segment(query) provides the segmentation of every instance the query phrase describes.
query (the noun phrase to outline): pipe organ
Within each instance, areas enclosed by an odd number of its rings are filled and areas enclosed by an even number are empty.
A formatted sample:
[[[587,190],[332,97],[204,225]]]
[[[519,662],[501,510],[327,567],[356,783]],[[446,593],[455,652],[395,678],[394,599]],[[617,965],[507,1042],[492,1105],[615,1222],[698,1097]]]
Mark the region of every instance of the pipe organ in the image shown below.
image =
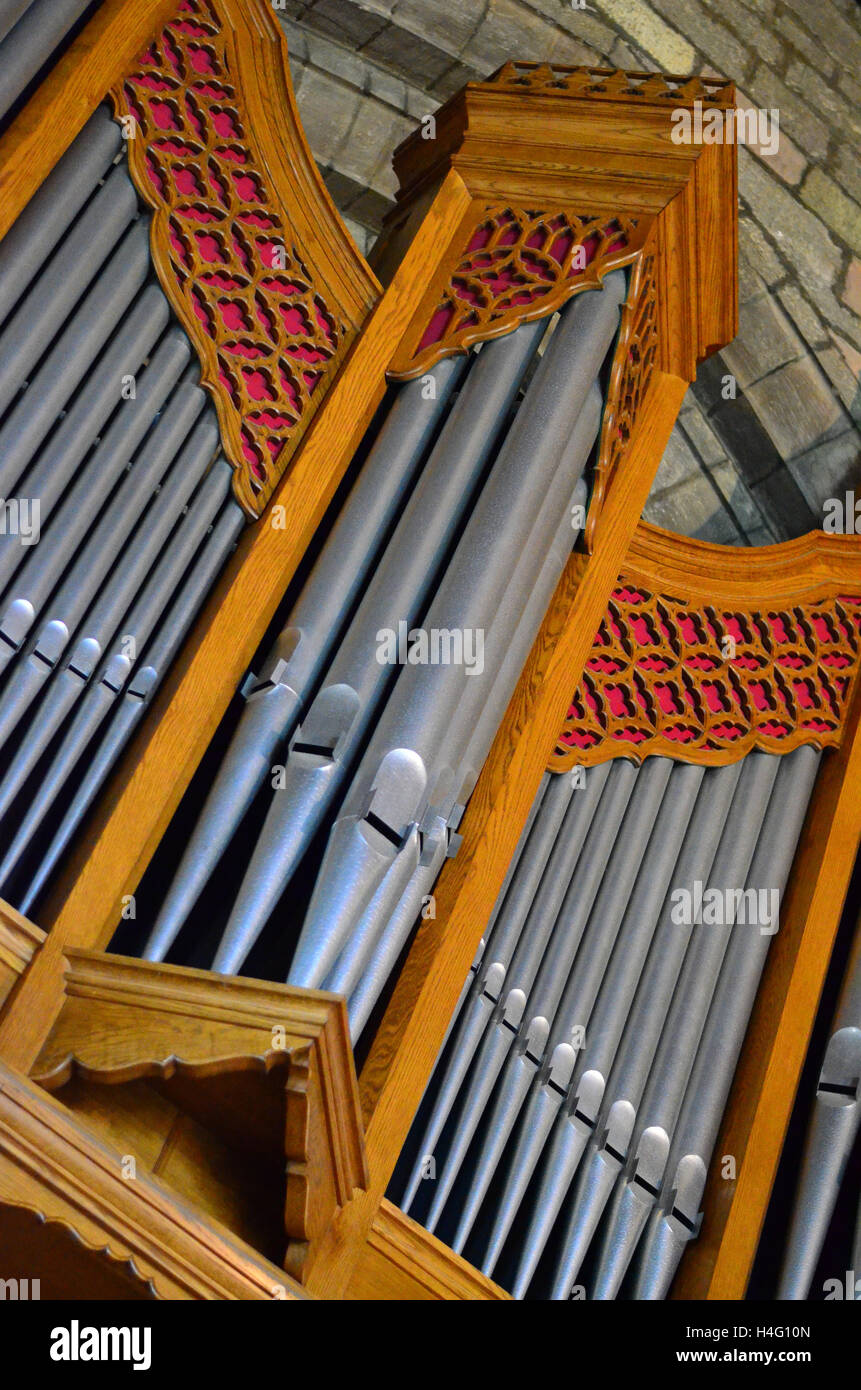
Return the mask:
[[[732,339],[737,324],[735,147],[674,143],[672,111],[734,104],[730,82],[511,61],[485,82],[470,83],[393,154],[400,194],[370,265],[357,252],[331,203],[302,135],[278,22],[265,0],[101,0],[100,6],[23,4],[0,5],[0,179],[0,492],[0,1122],[0,1266],[37,1250],[54,1295],[89,1288],[95,1297],[401,1299],[743,1298],[861,832],[857,793],[861,552],[857,539],[816,533],[756,552],[706,544],[645,525],[642,508],[696,364]]]

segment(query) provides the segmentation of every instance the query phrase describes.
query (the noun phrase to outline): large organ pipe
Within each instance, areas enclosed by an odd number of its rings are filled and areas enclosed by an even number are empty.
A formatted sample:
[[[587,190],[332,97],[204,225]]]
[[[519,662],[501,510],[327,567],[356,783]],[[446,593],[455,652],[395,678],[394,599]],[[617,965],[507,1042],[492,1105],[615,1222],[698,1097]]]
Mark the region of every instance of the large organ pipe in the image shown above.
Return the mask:
[[[541,505],[530,538],[507,583],[503,582],[503,593],[489,630],[483,633],[483,670],[473,672],[473,679],[466,683],[458,709],[458,719],[468,736],[442,805],[430,808],[421,824],[410,832],[417,842],[418,860],[409,873],[410,859],[405,855],[396,856],[387,875],[383,875],[379,883],[390,883],[395,903],[426,857],[438,857],[449,841],[450,831],[456,827],[496,730],[487,716],[493,709],[493,693],[509,660],[524,613],[541,587],[540,569],[549,554],[557,576],[564,564],[564,551],[557,551],[559,533],[570,539],[570,491],[559,492],[569,481],[570,464],[561,468]],[[578,460],[590,448],[597,426],[598,402],[591,392],[578,419],[569,444],[571,460]],[[386,911],[382,904],[374,911],[372,894],[362,921],[362,933],[369,939],[377,939],[384,926]],[[468,522],[458,548],[471,544],[472,533]],[[424,631],[434,631],[432,604]],[[541,620],[538,616],[532,626],[533,636]],[[484,495],[494,486],[491,478]],[[408,677],[409,666],[400,679]]]
[[[534,900],[551,853],[557,845],[570,843],[560,831],[575,789],[575,776],[569,774],[552,778],[521,854],[520,862],[498,912],[493,935],[487,946],[454,1033],[450,1054],[441,1081],[436,1082],[433,1108],[419,1143],[419,1155],[400,1198],[401,1208],[409,1211],[422,1177],[422,1156],[432,1153],[468,1070],[472,1058],[487,1027],[531,905]],[[588,827],[588,820],[582,818],[582,838]]]
[[[74,494],[77,470],[114,409],[121,402],[124,382],[135,378],[145,359],[168,323],[169,311],[167,301],[157,286],[150,284],[142,291],[125,320],[117,330],[66,411],[19,484],[21,491],[39,502],[42,535],[67,487]],[[0,594],[6,589],[13,575],[26,559],[28,550],[14,533],[0,535]],[[85,485],[84,471],[77,481],[82,506],[89,489]]]
[[[418,380],[399,390],[361,471],[284,627],[257,674],[245,687],[246,706],[144,950],[145,959],[163,959],[266,776],[279,747],[292,730],[335,639],[362,590],[382,542],[411,486],[464,364],[448,358],[431,372],[432,390]]]
[[[485,1123],[485,1135],[480,1154],[471,1166],[469,1193],[460,1210],[453,1248],[462,1250],[530,1088],[544,1061],[554,1055],[556,1047],[564,1049],[555,1055],[553,1083],[562,1090],[567,1086],[576,1053],[570,1042],[586,1026],[617,933],[621,925],[640,865],[649,857],[649,842],[666,789],[671,767],[670,759],[652,758],[640,769],[618,833],[618,842],[590,912],[583,939],[568,973],[551,951],[543,963],[529,1002],[529,1012],[546,1024],[543,1038],[536,1027],[522,1024]]]
[[[566,1087],[554,1086],[557,1055],[548,1048],[548,1060],[533,1085],[533,1094],[524,1111],[482,1268],[492,1274],[501,1250],[567,1095],[575,1097],[572,1113],[581,1115],[580,1132],[588,1135],[588,1119],[603,1094],[615,1053],[620,1042],[673,873],[691,828],[696,835],[698,827],[691,819],[705,770],[695,765],[679,765],[672,769],[670,788],[659,813],[647,859],[642,866],[588,1025],[583,1048],[578,1052]],[[549,1203],[538,1202],[519,1247],[512,1291],[519,1298],[525,1295],[562,1197]],[[582,1085],[588,1087],[591,1107],[577,1095]]]
[[[113,121],[105,108],[101,106],[91,117],[0,242],[0,322],[5,320],[37,274],[51,258],[56,247],[83,206],[91,197],[122,146],[120,127]]]
[[[636,1299],[665,1298],[686,1244],[697,1233],[700,1221],[700,1204],[712,1153],[768,950],[779,922],[757,911],[757,921],[736,921],[699,1045],[670,1151],[661,1196],[638,1252],[633,1288]],[[803,746],[781,758],[775,787],[744,885],[758,902],[764,897],[780,902],[787,882],[818,769],[820,755],[814,747]],[[861,989],[856,982],[854,1018],[860,1019]]]
[[[140,457],[121,483],[59,587],[50,598],[37,629],[30,638],[0,698],[0,739],[7,737],[55,669],[62,656],[76,636],[78,625],[110,572],[110,586],[104,600],[106,607],[111,603],[115,586],[122,592],[125,570],[114,567],[142,518],[154,492],[205,403],[205,394],[189,374],[181,381],[140,452]],[[50,563],[54,557],[46,550],[43,557]],[[214,448],[214,439],[209,439],[209,458]],[[163,514],[166,509],[155,504]]]
[[[19,10],[21,15],[0,43],[0,117],[5,114],[48,60],[69,31],[89,7],[91,0],[33,0],[22,12],[20,3],[15,3],[10,13],[11,20]]]
[[[291,739],[284,760],[284,772],[259,835],[213,966],[224,973],[236,972],[268,918],[349,771],[360,743],[377,713],[391,676],[391,667],[380,660],[376,650],[382,632],[410,632],[419,619],[545,326],[541,323],[524,326],[499,342],[486,344],[476,358],[358,608],[314,698]]]
[[[648,1080],[635,1111],[633,1128],[612,1148],[628,1156],[626,1171],[619,1177],[617,1190],[624,1190],[625,1196],[607,1238],[607,1249],[612,1251],[612,1270],[606,1269],[606,1280],[620,1283],[662,1180],[669,1145],[730,935],[732,921],[707,927],[695,922],[678,982],[656,1053],[648,1059]],[[780,761],[779,756],[755,751],[745,757],[732,809],[731,833],[723,835],[711,868],[709,882],[721,890],[732,890],[744,884],[770,800]],[[567,1298],[591,1238],[592,1230],[584,1226],[577,1202],[573,1202],[564,1232],[563,1246],[554,1275],[552,1296],[557,1299]]]
[[[22,480],[21,476],[58,415],[71,398],[110,334],[125,314],[133,298],[142,287],[150,270],[148,225],[142,221],[130,228],[35,373],[27,389],[0,428],[0,494],[7,497]],[[123,383],[118,376],[116,387],[118,397]]]
[[[231,466],[223,459],[216,460],[193,498],[193,506],[182,520],[145,584],[135,584],[138,597],[122,622],[122,631],[113,631],[113,644],[106,643],[99,668],[81,696],[81,679],[73,683],[70,703],[80,696],[78,708],[45,775],[0,866],[0,884],[6,880],[58,796],[79,757],[97,731],[131,673],[136,651],[147,642],[196,551],[224,503],[231,486]],[[177,461],[185,491],[191,492],[196,480],[196,468],[182,469],[185,453]],[[211,434],[204,442],[208,462],[219,434],[212,423]],[[147,541],[158,534],[155,527],[147,531]],[[176,509],[170,520],[178,520]]]
[[[861,1120],[861,931],[857,929],[820,1071],[801,1166],[801,1170],[776,1297],[788,1301],[804,1300],[808,1295]],[[856,1281],[861,1275],[861,1262],[858,1258],[858,1234],[853,1269]],[[655,1279],[662,1277],[656,1269]]]
[[[578,947],[636,779],[636,768],[621,759],[610,770],[573,874],[555,919],[541,923],[543,930],[527,931],[533,919],[532,913],[520,943],[520,961],[512,961],[511,982],[479,1050],[469,1085],[459,1102],[452,1141],[435,1188],[426,1225],[434,1230],[485,1110],[494,1084],[522,1028],[529,1044],[540,1045],[546,1031],[546,1021],[539,1010],[545,992],[553,989],[553,979],[562,984]],[[536,1011],[531,1007],[534,999],[540,1004]]]
[[[0,411],[6,410],[38,361],[138,211],[137,197],[125,169],[115,168],[66,235],[56,253],[49,257],[42,271],[0,331]]]
[[[350,995],[349,1011],[353,1036],[357,1037],[394,966],[425,896],[431,892],[442,863],[449,851],[448,838],[441,833],[437,848],[429,863],[422,862],[411,880],[404,898],[373,943],[370,951],[364,949],[361,926],[357,927],[326,987]],[[541,573],[507,644],[507,651],[490,694],[477,714],[473,735],[465,757],[465,766],[480,771],[565,564],[577,534],[571,529],[570,509],[564,513]],[[493,632],[507,633],[512,631],[512,618],[504,601],[495,620]],[[571,507],[585,505],[586,489],[581,478]],[[354,946],[357,959],[354,966],[343,959]],[[464,789],[464,800],[472,790],[471,786]],[[362,983],[356,988],[358,974]]]
[[[289,974],[293,983],[312,984],[323,979],[340,952],[357,912],[362,911],[396,858],[405,885],[418,863],[418,825],[428,808],[452,795],[469,732],[459,714],[469,677],[463,663],[405,667],[359,766],[331,833]],[[616,329],[625,278],[608,276],[601,291],[580,295],[567,305],[425,619],[426,629],[441,632],[488,631],[506,579],[525,549],[538,511],[564,456],[557,508],[564,506],[585,466],[593,437],[586,436],[579,450],[567,448],[588,405],[583,398],[605,356]],[[518,568],[519,581],[529,585],[529,574]]]
[[[144,441],[157,415],[189,362],[190,348],[186,337],[174,326],[167,331],[137,381],[134,396],[121,402],[99,443],[56,509],[43,541],[29,553],[0,602],[0,671],[9,665],[52,595],[57,583],[87,537],[92,538],[93,527],[113,489],[124,474],[130,458]],[[104,574],[114,558],[113,522],[105,524],[105,548],[84,562],[85,579],[92,579],[91,562]],[[4,742],[21,711],[0,701],[0,742]],[[77,581],[72,596],[77,606]],[[192,395],[198,389],[189,384]]]

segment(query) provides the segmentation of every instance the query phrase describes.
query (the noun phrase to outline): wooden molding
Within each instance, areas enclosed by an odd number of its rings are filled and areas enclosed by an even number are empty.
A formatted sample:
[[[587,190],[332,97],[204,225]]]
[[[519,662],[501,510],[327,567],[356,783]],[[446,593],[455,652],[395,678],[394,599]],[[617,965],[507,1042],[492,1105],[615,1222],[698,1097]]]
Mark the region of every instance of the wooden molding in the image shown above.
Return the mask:
[[[696,542],[641,524],[594,641],[590,657],[572,700],[549,770],[560,772],[576,764],[592,765],[621,755],[640,761],[655,754],[713,766],[736,760],[753,748],[785,753],[803,743],[834,748],[842,739],[861,660],[861,542],[855,537],[830,537],[819,531],[785,545],[745,549]]]
[[[360,326],[378,296],[379,285],[353,243],[333,205],[309,151],[296,113],[282,29],[266,0],[177,0],[175,15],[112,93],[117,116],[133,119],[134,138],[127,140],[130,172],[140,193],[154,209],[151,226],[152,255],[162,286],[196,348],[202,364],[202,381],[217,406],[223,450],[234,468],[234,492],[249,516],[258,518],[294,454]]]
[[[114,83],[176,8],[177,0],[138,0],[131,6],[127,0],[103,0],[97,12],[51,70],[20,114],[0,139],[0,239],[6,233]]]
[[[59,1089],[75,1076],[111,1087],[147,1077],[166,1083],[165,1094],[179,1094],[183,1110],[229,1138],[239,1139],[250,1154],[280,1143],[286,1174],[285,1230],[289,1239],[308,1246],[325,1230],[336,1207],[345,1204],[367,1180],[357,1088],[344,1003],[339,997],[256,981],[86,951],[70,952],[63,1009],[33,1068],[33,1078],[46,1089]],[[266,1090],[254,1087],[255,1104],[243,1104],[240,1073],[281,1073]],[[224,1079],[223,1104],[218,1104],[219,1084],[196,1088],[195,1082]]]
[[[64,1108],[29,1079],[0,1061],[0,1206],[32,1213],[41,1224],[57,1225],[70,1232],[78,1243],[98,1258],[114,1262],[155,1297],[167,1299],[244,1299],[303,1298],[303,1291],[288,1276],[190,1205],[178,1201],[158,1180],[141,1173],[132,1180],[124,1179],[122,1155],[100,1142]]]
[[[45,933],[23,916],[9,904],[0,899],[0,1006],[8,996],[19,978],[24,972],[45,938]]]
[[[521,207],[560,207],[657,215],[685,186],[701,154],[714,147],[674,142],[671,111],[701,102],[706,108],[734,106],[734,84],[723,81],[707,89],[698,79],[657,79],[667,90],[647,96],[632,89],[642,74],[604,74],[588,69],[556,69],[568,81],[510,82],[503,78],[506,68],[488,81],[468,84],[435,113],[435,138],[429,139],[420,127],[394,151],[394,168],[399,181],[398,207],[390,217],[395,225],[400,211],[424,186],[438,182],[444,168],[456,167],[473,196],[514,202]],[[607,92],[608,77],[616,78],[614,90]],[[588,77],[578,89],[578,75]]]
[[[509,1301],[508,1293],[391,1203],[383,1198],[371,1227],[345,1298],[349,1300],[375,1301]]]

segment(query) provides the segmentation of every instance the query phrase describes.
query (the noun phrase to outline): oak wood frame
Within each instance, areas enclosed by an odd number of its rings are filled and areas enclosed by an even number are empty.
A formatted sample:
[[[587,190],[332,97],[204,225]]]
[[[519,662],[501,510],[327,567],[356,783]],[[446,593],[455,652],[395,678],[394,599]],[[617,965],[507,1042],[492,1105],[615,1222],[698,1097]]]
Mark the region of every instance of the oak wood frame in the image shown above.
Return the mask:
[[[78,948],[105,950],[125,894],[134,890],[383,393],[388,369],[423,308],[431,278],[444,281],[463,245],[457,233],[490,202],[639,214],[650,221],[658,262],[660,355],[643,399],[623,471],[610,485],[591,557],[573,557],[555,595],[463,822],[463,852],[447,865],[437,887],[437,919],[421,926],[359,1080],[369,1169],[369,1190],[339,1208],[319,1238],[311,1268],[296,1260],[312,1294],[353,1298],[383,1280],[389,1296],[497,1298],[506,1296],[387,1203],[383,1195],[452,1007],[552,747],[573,681],[579,677],[611,587],[645,538],[634,529],[695,363],[732,338],[736,328],[736,172],[733,146],[682,147],[670,143],[665,98],[549,90],[516,91],[509,82],[472,84],[441,111],[432,152],[412,136],[396,155],[402,193],[373,261],[387,287],[375,305],[274,498],[292,518],[288,537],[264,523],[248,531],[147,722],[119,768],[42,919],[51,934],[4,917],[11,992],[0,1017],[0,1053],[5,1065],[32,1068],[64,1003],[64,960]],[[814,795],[779,940],[772,954],[719,1143],[743,1158],[735,1190],[709,1188],[705,1238],[691,1249],[676,1289],[684,1296],[742,1297],[859,833],[859,814],[852,786],[861,762],[857,695],[842,746],[827,760]],[[746,583],[753,599],[761,592],[764,562],[772,588],[779,566],[809,579],[819,565],[820,541],[807,539],[754,559]],[[47,1104],[55,1124],[70,1124],[67,1113],[20,1076],[15,1102],[39,1117]],[[16,174],[18,208],[62,151],[51,145],[36,174]],[[693,564],[687,544],[662,538],[668,585],[676,563]],[[105,46],[91,69],[115,80],[139,42],[108,63]],[[77,107],[66,144],[99,99],[91,85]],[[724,548],[699,549],[705,584]],[[35,148],[20,121],[10,133],[20,151]],[[171,5],[146,7],[154,29]],[[577,164],[560,161],[559,149],[577,147]],[[122,7],[108,0],[103,16]]]
[[[32,1065],[62,1004],[64,953],[71,948],[105,950],[128,894],[134,892],[386,388],[386,372],[438,269],[455,263],[463,220],[490,199],[512,203],[529,197],[529,168],[554,205],[580,208],[601,193],[599,211],[632,210],[652,219],[658,265],[660,357],[642,412],[643,420],[661,421],[653,440],[649,423],[641,426],[651,444],[638,453],[632,440],[626,470],[636,481],[628,515],[605,502],[603,559],[596,544],[593,573],[606,586],[616,574],[625,540],[635,525],[684,389],[704,351],[734,335],[737,314],[734,146],[693,147],[672,144],[667,104],[551,97],[527,98],[520,117],[515,162],[510,137],[513,94],[490,84],[473,84],[445,110],[445,139],[434,143],[431,169],[416,183],[416,169],[429,148],[411,136],[395,157],[398,173],[413,184],[399,204],[390,231],[392,255],[381,254],[389,285],[368,318],[272,500],[290,519],[289,532],[262,522],[247,531],[149,713],[90,819],[39,918],[49,933],[15,999],[0,1017],[0,1053],[25,1069]],[[580,152],[566,164],[559,155],[594,122],[609,113],[623,152],[608,159],[608,141],[591,137],[589,152],[599,169],[591,174]],[[714,288],[707,302],[697,298],[696,286],[703,275]],[[631,481],[619,476],[618,498],[629,498]],[[478,154],[473,147],[476,128],[482,137]]]

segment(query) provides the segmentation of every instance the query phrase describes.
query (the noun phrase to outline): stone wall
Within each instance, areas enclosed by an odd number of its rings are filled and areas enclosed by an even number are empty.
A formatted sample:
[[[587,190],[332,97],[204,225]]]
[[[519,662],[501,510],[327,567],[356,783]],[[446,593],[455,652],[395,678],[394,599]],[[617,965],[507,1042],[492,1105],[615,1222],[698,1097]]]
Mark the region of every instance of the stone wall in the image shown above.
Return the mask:
[[[301,119],[333,196],[363,250],[373,242],[395,190],[390,153],[418,122],[467,81],[486,77],[509,58],[726,75],[736,81],[743,105],[779,110],[779,149],[740,147],[740,331],[735,343],[700,368],[658,473],[646,512],[648,520],[718,542],[763,544],[801,534],[822,522],[823,501],[861,483],[859,459],[861,311],[861,10],[850,0],[607,0],[588,6],[568,0],[273,0],[288,39]],[[724,400],[726,375],[736,378],[736,398]]]

